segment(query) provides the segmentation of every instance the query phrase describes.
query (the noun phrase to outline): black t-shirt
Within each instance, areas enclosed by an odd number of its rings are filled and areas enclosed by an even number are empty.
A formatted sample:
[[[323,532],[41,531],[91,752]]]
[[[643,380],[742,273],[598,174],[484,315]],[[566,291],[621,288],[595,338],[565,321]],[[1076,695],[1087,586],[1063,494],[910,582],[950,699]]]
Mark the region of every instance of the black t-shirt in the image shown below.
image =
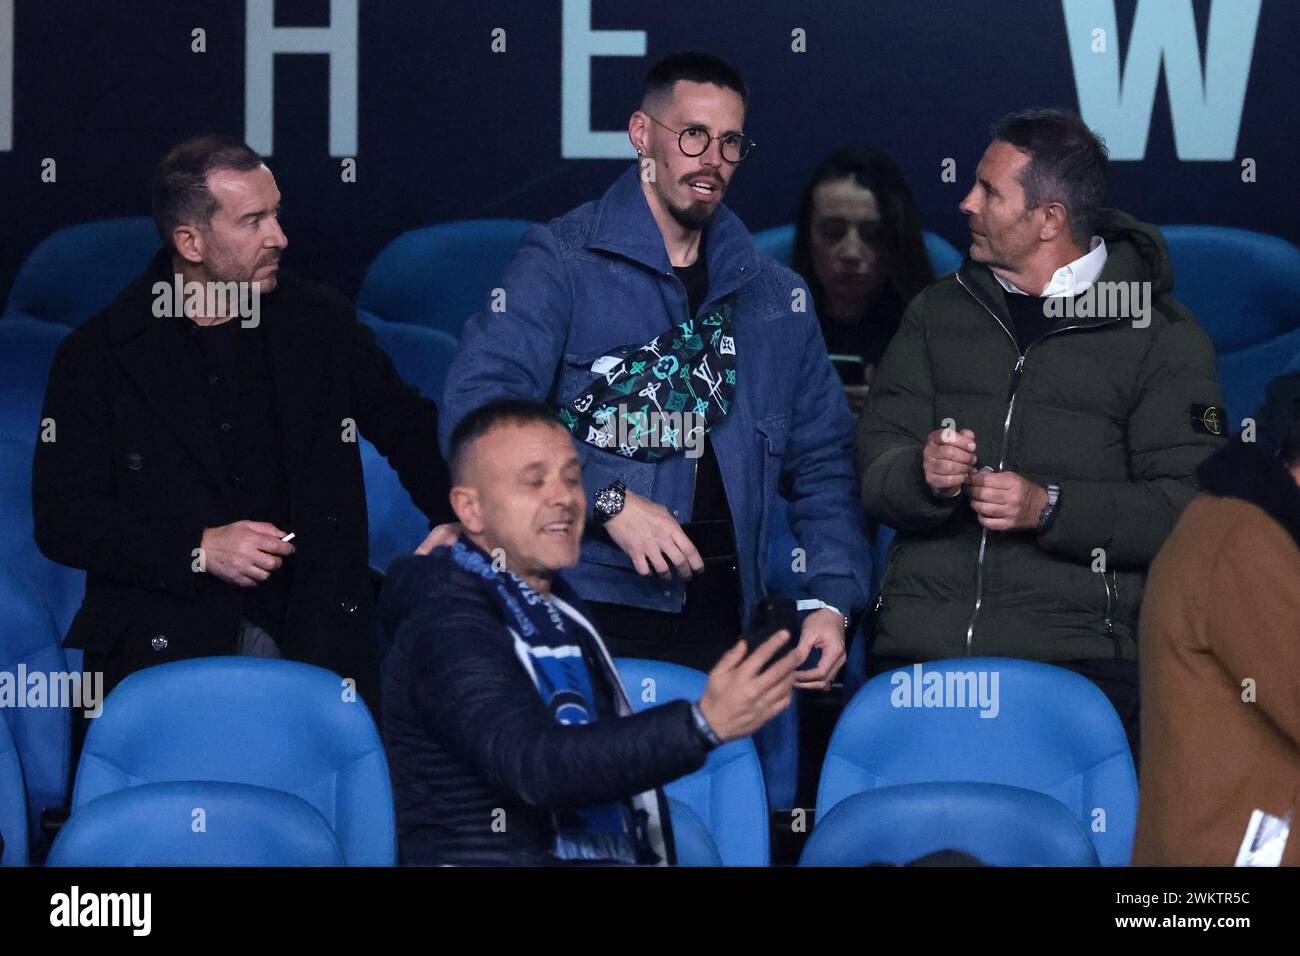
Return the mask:
[[[685,584],[683,608],[680,614],[588,601],[588,607],[606,644],[614,656],[641,657],[666,660],[707,671],[740,634],[740,589],[733,522],[712,442],[705,440],[697,465],[691,520],[682,527],[705,559],[705,573],[695,575]],[[705,303],[708,284],[707,266],[702,244],[695,264],[673,269],[687,291],[689,313],[693,318]]]
[[[703,522],[726,522],[730,525],[731,517],[718,462],[711,443],[706,437],[702,444],[702,452],[697,461],[692,517],[692,523]],[[708,279],[707,265],[702,242],[696,262],[689,266],[674,267],[674,272],[684,285],[687,293],[689,314],[694,318],[704,304],[707,293]]]

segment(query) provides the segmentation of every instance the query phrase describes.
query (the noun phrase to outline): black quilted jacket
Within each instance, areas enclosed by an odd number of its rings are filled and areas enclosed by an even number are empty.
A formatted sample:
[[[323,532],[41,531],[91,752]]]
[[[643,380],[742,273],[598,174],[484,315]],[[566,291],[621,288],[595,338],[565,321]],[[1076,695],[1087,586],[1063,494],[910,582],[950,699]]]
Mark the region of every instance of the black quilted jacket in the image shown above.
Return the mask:
[[[552,811],[628,798],[700,768],[710,748],[694,726],[688,702],[678,701],[618,719],[611,690],[596,678],[598,721],[581,727],[557,724],[516,655],[506,623],[476,577],[455,565],[445,548],[430,555],[401,557],[390,567],[379,610],[393,644],[383,664],[383,732],[394,789],[401,861],[410,864],[554,864]],[[579,609],[582,603],[560,583],[555,592]]]

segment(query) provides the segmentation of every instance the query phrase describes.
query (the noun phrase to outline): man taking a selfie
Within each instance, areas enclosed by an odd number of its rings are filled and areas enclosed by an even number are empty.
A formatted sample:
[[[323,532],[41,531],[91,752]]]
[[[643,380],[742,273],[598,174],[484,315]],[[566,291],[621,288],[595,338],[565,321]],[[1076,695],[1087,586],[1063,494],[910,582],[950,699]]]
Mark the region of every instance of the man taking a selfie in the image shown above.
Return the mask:
[[[699,768],[712,748],[750,735],[790,704],[799,653],[779,654],[791,635],[779,630],[750,655],[736,635],[712,672],[701,700],[669,702],[634,715],[605,646],[582,602],[560,573],[577,563],[586,510],[580,460],[567,430],[543,403],[501,399],[467,415],[452,434],[452,505],[464,532],[452,546],[396,560],[390,568],[380,610],[395,642],[385,666],[383,732],[392,772],[402,862],[420,864],[672,863],[675,857],[662,785]]]

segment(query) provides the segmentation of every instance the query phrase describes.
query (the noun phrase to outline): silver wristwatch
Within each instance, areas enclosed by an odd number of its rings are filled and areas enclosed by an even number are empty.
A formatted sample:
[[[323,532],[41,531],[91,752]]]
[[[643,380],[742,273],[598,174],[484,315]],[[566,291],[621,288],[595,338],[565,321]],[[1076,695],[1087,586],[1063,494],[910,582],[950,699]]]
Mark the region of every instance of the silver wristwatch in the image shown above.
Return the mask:
[[[625,503],[626,485],[621,481],[616,481],[609,486],[596,492],[594,498],[593,512],[595,520],[600,524],[604,524],[622,511]]]
[[[1038,529],[1041,533],[1049,528],[1055,519],[1059,510],[1059,506],[1061,490],[1059,484],[1049,483],[1046,488],[1048,498],[1047,502],[1041,510],[1038,520]]]

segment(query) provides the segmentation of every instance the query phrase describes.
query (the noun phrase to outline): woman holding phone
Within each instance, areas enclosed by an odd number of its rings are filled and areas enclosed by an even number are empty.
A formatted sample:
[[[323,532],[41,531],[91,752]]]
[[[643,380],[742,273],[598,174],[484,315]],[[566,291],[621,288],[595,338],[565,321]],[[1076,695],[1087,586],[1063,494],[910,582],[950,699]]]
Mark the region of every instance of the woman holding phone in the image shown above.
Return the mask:
[[[896,164],[878,149],[849,145],[828,156],[816,169],[802,196],[794,240],[793,266],[810,288],[827,348],[845,384],[850,406],[855,415],[862,411],[872,373],[897,329],[906,304],[935,278],[925,248],[915,202]]]

